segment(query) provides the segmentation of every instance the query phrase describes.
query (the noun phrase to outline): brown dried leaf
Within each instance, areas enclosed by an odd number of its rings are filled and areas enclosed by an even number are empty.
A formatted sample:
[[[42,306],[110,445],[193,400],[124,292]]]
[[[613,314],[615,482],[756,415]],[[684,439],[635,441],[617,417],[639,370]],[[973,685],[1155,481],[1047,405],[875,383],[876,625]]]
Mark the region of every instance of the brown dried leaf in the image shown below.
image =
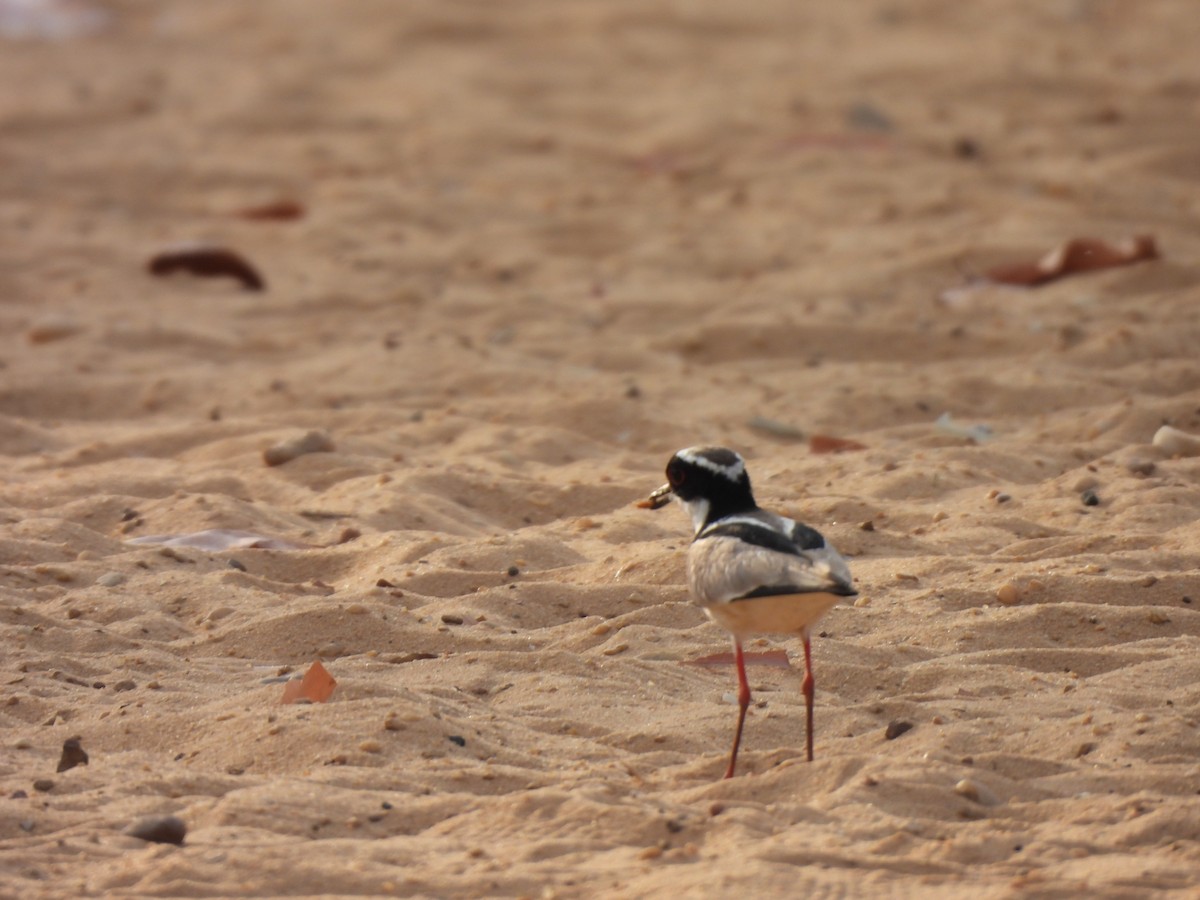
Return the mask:
[[[314,662],[305,673],[302,679],[289,681],[285,686],[284,694],[281,699],[281,704],[292,704],[303,700],[319,703],[326,702],[332,694],[336,686],[337,682],[318,660]]]
[[[818,434],[810,438],[810,451],[817,454],[837,453],[867,449],[866,445],[853,440]]]
[[[256,269],[244,258],[232,250],[217,246],[198,244],[185,244],[164,250],[152,257],[147,264],[148,272],[162,278],[180,270],[199,277],[232,277],[240,281],[247,290],[258,291],[265,290],[265,282]]]
[[[1033,287],[1073,274],[1122,266],[1146,260],[1158,259],[1159,255],[1154,236],[1140,235],[1115,243],[1093,238],[1078,238],[1069,240],[1057,247],[1035,262],[1010,264],[994,267],[986,273],[988,279],[996,283]]]
[[[235,213],[238,217],[254,221],[282,221],[299,219],[306,215],[306,208],[301,204],[293,200],[281,199],[259,205],[242,208]]]

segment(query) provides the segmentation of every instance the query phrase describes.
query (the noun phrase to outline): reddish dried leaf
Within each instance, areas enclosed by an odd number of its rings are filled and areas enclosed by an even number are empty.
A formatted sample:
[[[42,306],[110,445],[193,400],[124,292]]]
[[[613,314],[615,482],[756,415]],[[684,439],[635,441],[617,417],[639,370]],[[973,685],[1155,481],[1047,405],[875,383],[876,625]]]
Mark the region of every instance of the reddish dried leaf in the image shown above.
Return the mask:
[[[1114,244],[1095,238],[1078,238],[1067,241],[1036,261],[997,266],[987,272],[987,279],[998,283],[1031,287],[1041,285],[1071,274],[1106,269],[1159,258],[1155,238],[1142,234]]]
[[[301,204],[292,200],[281,199],[272,202],[240,209],[234,214],[242,218],[257,221],[275,221],[296,220],[306,215],[306,208]]]
[[[743,653],[746,666],[759,665],[787,668],[791,667],[786,651],[781,649],[753,653]],[[735,664],[735,658],[732,652],[724,652],[705,656],[685,661],[686,664],[695,665],[703,667],[722,667]]]
[[[240,281],[246,289],[256,291],[265,290],[265,282],[255,268],[236,252],[223,247],[203,245],[184,245],[162,251],[151,258],[146,266],[151,274],[162,277],[181,271],[200,277],[232,277]]]
[[[337,683],[334,679],[319,661],[314,661],[301,680],[290,680],[285,686],[281,704],[291,704],[303,700],[319,703],[327,701],[332,694]]]
[[[818,454],[847,452],[867,449],[866,445],[853,440],[818,434],[810,438],[810,451]]]

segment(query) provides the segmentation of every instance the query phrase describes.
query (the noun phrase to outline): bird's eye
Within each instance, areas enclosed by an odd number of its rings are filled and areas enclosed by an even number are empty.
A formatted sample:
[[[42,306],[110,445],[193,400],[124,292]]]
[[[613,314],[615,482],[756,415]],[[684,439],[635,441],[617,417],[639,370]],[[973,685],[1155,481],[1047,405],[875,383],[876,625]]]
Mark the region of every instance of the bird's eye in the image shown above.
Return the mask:
[[[666,474],[671,487],[676,488],[683,484],[687,479],[686,471],[682,467],[673,465],[669,467]]]

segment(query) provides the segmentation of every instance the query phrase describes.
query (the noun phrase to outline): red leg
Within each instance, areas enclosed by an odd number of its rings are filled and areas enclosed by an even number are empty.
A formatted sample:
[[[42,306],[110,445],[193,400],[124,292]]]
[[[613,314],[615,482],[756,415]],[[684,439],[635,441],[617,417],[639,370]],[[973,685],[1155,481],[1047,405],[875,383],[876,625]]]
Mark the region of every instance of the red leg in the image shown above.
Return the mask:
[[[810,637],[806,627],[802,632],[805,663],[805,675],[802,685],[806,706],[806,750],[807,760],[811,762],[813,758],[814,723],[813,721],[815,684],[812,672]]]
[[[747,678],[742,647],[739,639],[734,637],[735,656],[739,685],[738,698],[739,712],[735,734],[727,770],[723,777],[727,779],[733,777],[745,719],[751,697],[751,693]]]

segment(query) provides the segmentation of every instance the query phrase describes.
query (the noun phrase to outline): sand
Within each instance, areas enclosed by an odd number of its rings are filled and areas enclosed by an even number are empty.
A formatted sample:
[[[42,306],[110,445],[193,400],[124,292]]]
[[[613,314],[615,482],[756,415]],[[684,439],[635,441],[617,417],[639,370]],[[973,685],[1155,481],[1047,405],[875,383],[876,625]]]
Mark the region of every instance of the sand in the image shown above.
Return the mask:
[[[1200,458],[1171,458],[1150,444],[1160,424],[1200,433],[1200,253],[1195,10],[1183,2],[589,2],[231,0],[87,3],[40,4],[60,25],[0,39],[0,678],[0,897],[1195,897],[1200,875]],[[743,452],[762,503],[817,526],[849,557],[861,597],[831,610],[815,636],[817,760],[804,762],[799,640],[766,636],[748,651],[786,650],[793,666],[757,664],[738,778],[721,781],[736,713],[732,667],[693,663],[730,645],[685,595],[685,514],[637,509],[675,449],[707,442]],[[989,266],[1032,261],[1067,239],[1154,235],[1162,258],[1018,290],[979,281]],[[241,253],[267,285],[147,271],[152,256],[187,240]],[[285,682],[319,659],[338,684],[326,703],[280,705]],[[141,817],[171,815],[188,827],[182,847],[124,835]],[[267,466],[263,450],[313,431],[331,448]],[[213,530],[243,533],[230,549],[138,542]],[[76,736],[90,762],[57,773],[63,742]],[[813,434],[859,441],[866,449],[814,454]],[[284,201],[299,216],[255,219],[243,211]],[[956,427],[988,426],[982,442],[937,425],[944,413]],[[60,17],[98,10],[78,30]]]

